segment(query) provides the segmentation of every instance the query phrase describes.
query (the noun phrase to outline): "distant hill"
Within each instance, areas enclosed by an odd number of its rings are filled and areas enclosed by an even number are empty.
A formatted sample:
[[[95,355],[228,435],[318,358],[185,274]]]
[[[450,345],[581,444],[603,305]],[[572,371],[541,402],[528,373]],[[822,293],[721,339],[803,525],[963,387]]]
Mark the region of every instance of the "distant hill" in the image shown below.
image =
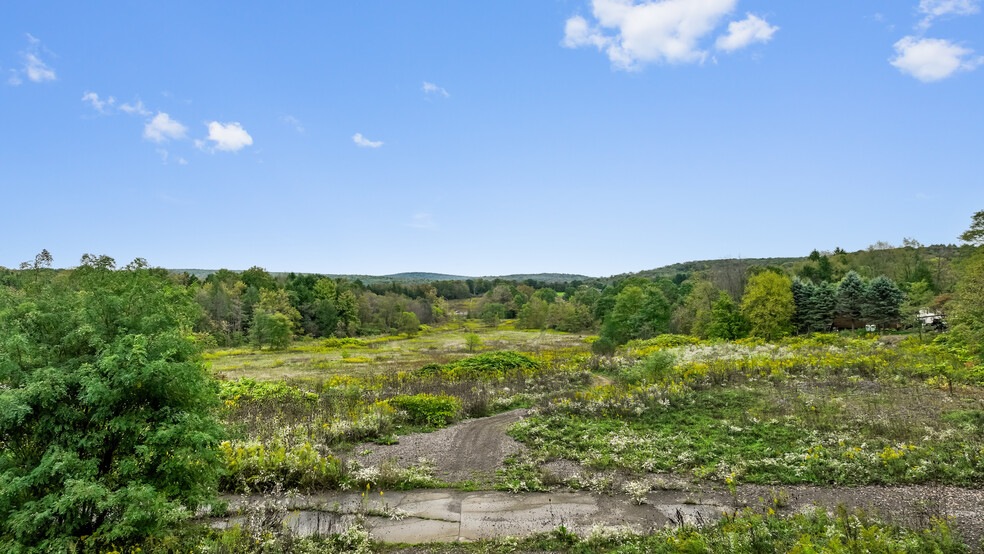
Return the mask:
[[[806,260],[807,256],[797,257],[751,258],[741,258],[689,261],[631,273],[625,273],[611,276],[605,281],[612,282],[628,277],[637,276],[652,279],[663,277],[671,278],[680,273],[691,273],[699,271],[711,271],[732,266],[740,263],[747,267],[754,266],[769,266],[788,267],[796,263]]]
[[[515,274],[500,276],[492,276],[476,277],[424,272],[405,272],[394,274],[377,276],[373,275],[345,274],[322,274],[335,279],[342,278],[352,281],[359,280],[367,285],[380,283],[397,282],[408,284],[416,284],[443,281],[476,279],[480,278],[488,280],[500,279],[512,281],[525,281],[529,279],[546,283],[558,283],[576,281],[585,281],[595,279],[588,276],[574,274],[552,273],[524,274]],[[218,270],[212,269],[168,269],[169,272],[176,274],[187,273],[202,280]],[[272,276],[286,275],[288,272],[271,272]]]

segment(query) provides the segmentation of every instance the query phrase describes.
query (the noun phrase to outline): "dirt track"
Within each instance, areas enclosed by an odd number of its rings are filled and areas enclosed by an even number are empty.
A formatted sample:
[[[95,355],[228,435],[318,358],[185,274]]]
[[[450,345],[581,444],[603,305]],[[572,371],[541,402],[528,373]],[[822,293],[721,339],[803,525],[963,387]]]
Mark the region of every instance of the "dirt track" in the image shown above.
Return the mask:
[[[506,435],[509,426],[519,421],[526,414],[526,410],[520,409],[485,418],[472,419],[431,433],[419,433],[399,437],[399,443],[394,445],[382,445],[367,443],[356,446],[351,456],[364,466],[377,466],[391,460],[399,467],[418,465],[421,458],[425,458],[434,464],[436,477],[448,483],[455,483],[471,480],[482,482],[489,482],[505,459],[521,448],[521,444]]]

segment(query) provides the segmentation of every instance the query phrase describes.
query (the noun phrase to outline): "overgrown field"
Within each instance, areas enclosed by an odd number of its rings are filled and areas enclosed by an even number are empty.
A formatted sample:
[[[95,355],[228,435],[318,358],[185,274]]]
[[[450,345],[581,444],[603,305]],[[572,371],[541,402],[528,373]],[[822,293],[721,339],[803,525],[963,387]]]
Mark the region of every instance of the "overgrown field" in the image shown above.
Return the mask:
[[[603,360],[598,367],[614,378],[613,384],[586,391],[574,391],[534,410],[534,414],[514,427],[513,435],[527,444],[532,460],[569,459],[599,470],[617,468],[635,472],[674,473],[696,480],[782,484],[808,483],[826,485],[941,483],[973,487],[984,483],[984,395],[979,387],[984,373],[944,347],[909,338],[890,345],[875,337],[850,339],[833,335],[817,335],[773,344],[753,342],[670,344],[667,337],[636,345],[628,350],[642,357]]]
[[[264,381],[287,379],[323,379],[338,375],[359,377],[413,370],[430,363],[444,364],[472,354],[493,350],[514,350],[538,353],[553,350],[586,347],[582,336],[547,330],[516,330],[509,321],[492,328],[469,319],[433,328],[425,326],[419,335],[411,337],[406,335],[351,338],[306,339],[296,342],[287,350],[260,350],[248,348],[214,350],[205,355],[213,373],[221,378],[233,380],[247,378]],[[473,344],[469,346],[468,337],[473,336]]]
[[[459,486],[527,491],[566,488],[625,493],[641,503],[659,476],[734,491],[741,483],[841,485],[947,484],[976,488],[984,481],[984,371],[943,339],[823,334],[764,343],[760,340],[706,341],[672,334],[630,343],[609,357],[590,353],[594,337],[471,326],[428,330],[423,336],[309,341],[287,351],[213,351],[207,356],[220,379],[221,414],[228,432],[219,452],[226,468],[220,484],[222,492],[249,494]],[[641,535],[618,529],[600,529],[580,538],[561,528],[550,534],[461,545],[415,547],[414,552],[503,552],[526,551],[614,552],[967,552],[967,547],[943,519],[916,530],[890,525],[860,512],[790,514],[745,510],[712,524],[675,526]],[[501,468],[494,482],[444,483],[426,459],[411,467],[359,465],[352,447],[362,442],[392,443],[411,432],[429,432],[465,419],[490,415],[519,407],[530,408],[528,415],[509,430],[525,449]],[[227,531],[199,530],[174,544],[197,544],[203,552],[286,552],[401,551],[398,546],[373,544],[360,526],[333,537],[300,539],[284,532],[278,520],[246,520]],[[558,480],[544,466],[558,460],[574,461],[583,471],[576,477]]]

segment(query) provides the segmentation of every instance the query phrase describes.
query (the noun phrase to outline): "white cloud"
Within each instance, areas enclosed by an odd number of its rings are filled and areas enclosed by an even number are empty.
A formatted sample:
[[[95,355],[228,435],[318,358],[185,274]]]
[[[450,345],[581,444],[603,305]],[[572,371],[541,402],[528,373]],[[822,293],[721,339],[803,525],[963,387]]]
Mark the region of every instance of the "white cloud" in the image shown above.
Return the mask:
[[[607,54],[614,67],[625,70],[635,70],[647,63],[668,63],[673,64],[703,62],[708,53],[698,45],[701,40],[713,31],[723,17],[732,12],[739,0],[644,0],[637,4],[635,0],[592,0],[592,13],[597,22],[596,27],[579,15],[567,19],[562,45],[569,48],[594,47]]]
[[[24,66],[28,79],[34,82],[52,81],[56,79],[55,71],[48,66],[35,54],[25,54],[25,61]]]
[[[949,16],[970,15],[978,13],[980,10],[979,0],[920,0],[918,11],[926,16],[919,23],[917,27],[924,30],[929,28],[935,19],[940,17]]]
[[[421,229],[436,229],[438,226],[432,215],[428,213],[418,212],[413,215],[409,227]]]
[[[166,164],[168,159],[169,153],[166,149],[160,148],[156,149],[156,151],[161,157],[163,163]]]
[[[158,114],[145,125],[143,136],[147,139],[159,143],[165,142],[170,139],[181,139],[185,137],[188,128],[175,120],[171,119],[167,113],[159,112]]]
[[[297,132],[302,133],[306,130],[298,119],[291,115],[284,115],[279,119],[284,123],[293,126]]]
[[[894,47],[897,55],[889,62],[903,73],[908,74],[924,82],[931,82],[940,80],[948,77],[959,71],[969,71],[984,63],[984,57],[973,57],[974,51],[957,45],[943,39],[920,38],[912,36],[907,36],[895,43]]]
[[[186,159],[182,157],[179,157],[178,159],[178,163],[181,165],[187,165],[188,163]]]
[[[128,114],[150,115],[151,112],[145,108],[143,102],[138,100],[135,104],[124,103],[119,106],[120,110]]]
[[[422,87],[422,91],[426,94],[437,94],[447,98],[451,95],[443,88],[436,85],[432,83],[424,81]]]
[[[87,101],[91,104],[92,108],[101,113],[107,113],[106,107],[112,107],[115,102],[115,98],[111,96],[104,100],[100,100],[98,94],[93,92],[86,92],[81,99],[83,102]]]
[[[716,47],[721,50],[731,52],[748,46],[756,42],[765,43],[771,40],[773,35],[780,27],[771,25],[763,19],[749,13],[744,20],[731,22],[728,26],[728,34],[719,36],[716,42]]]
[[[366,138],[360,133],[356,133],[352,138],[355,143],[361,147],[377,148],[383,145],[383,141],[372,141]]]
[[[207,139],[215,142],[214,149],[225,151],[237,151],[245,147],[253,144],[253,139],[242,127],[240,123],[236,122],[232,122],[223,124],[216,121],[208,123],[209,134]],[[200,143],[196,140],[196,145]]]
[[[12,74],[7,81],[8,84],[15,86],[22,84],[24,75],[30,81],[39,83],[47,81],[52,81],[56,80],[56,75],[55,70],[46,64],[42,59],[42,50],[48,54],[52,54],[42,46],[41,41],[27,32],[28,46],[26,50],[21,52],[22,62],[22,69],[18,70],[10,70]]]

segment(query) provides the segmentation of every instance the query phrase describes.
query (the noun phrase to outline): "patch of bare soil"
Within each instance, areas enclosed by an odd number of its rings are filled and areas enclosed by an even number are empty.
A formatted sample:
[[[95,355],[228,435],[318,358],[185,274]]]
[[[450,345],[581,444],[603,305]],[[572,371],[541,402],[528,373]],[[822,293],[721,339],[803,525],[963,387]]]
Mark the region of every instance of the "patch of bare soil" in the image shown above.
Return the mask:
[[[466,420],[452,426],[429,433],[420,433],[400,436],[398,444],[386,445],[367,443],[356,446],[351,456],[364,466],[378,466],[389,461],[399,467],[406,467],[419,464],[422,457],[434,464],[436,477],[448,483],[456,483],[464,481],[489,482],[494,476],[497,469],[501,468],[505,459],[521,449],[522,445],[506,434],[507,429],[525,416],[527,409],[518,409],[489,417]]]

